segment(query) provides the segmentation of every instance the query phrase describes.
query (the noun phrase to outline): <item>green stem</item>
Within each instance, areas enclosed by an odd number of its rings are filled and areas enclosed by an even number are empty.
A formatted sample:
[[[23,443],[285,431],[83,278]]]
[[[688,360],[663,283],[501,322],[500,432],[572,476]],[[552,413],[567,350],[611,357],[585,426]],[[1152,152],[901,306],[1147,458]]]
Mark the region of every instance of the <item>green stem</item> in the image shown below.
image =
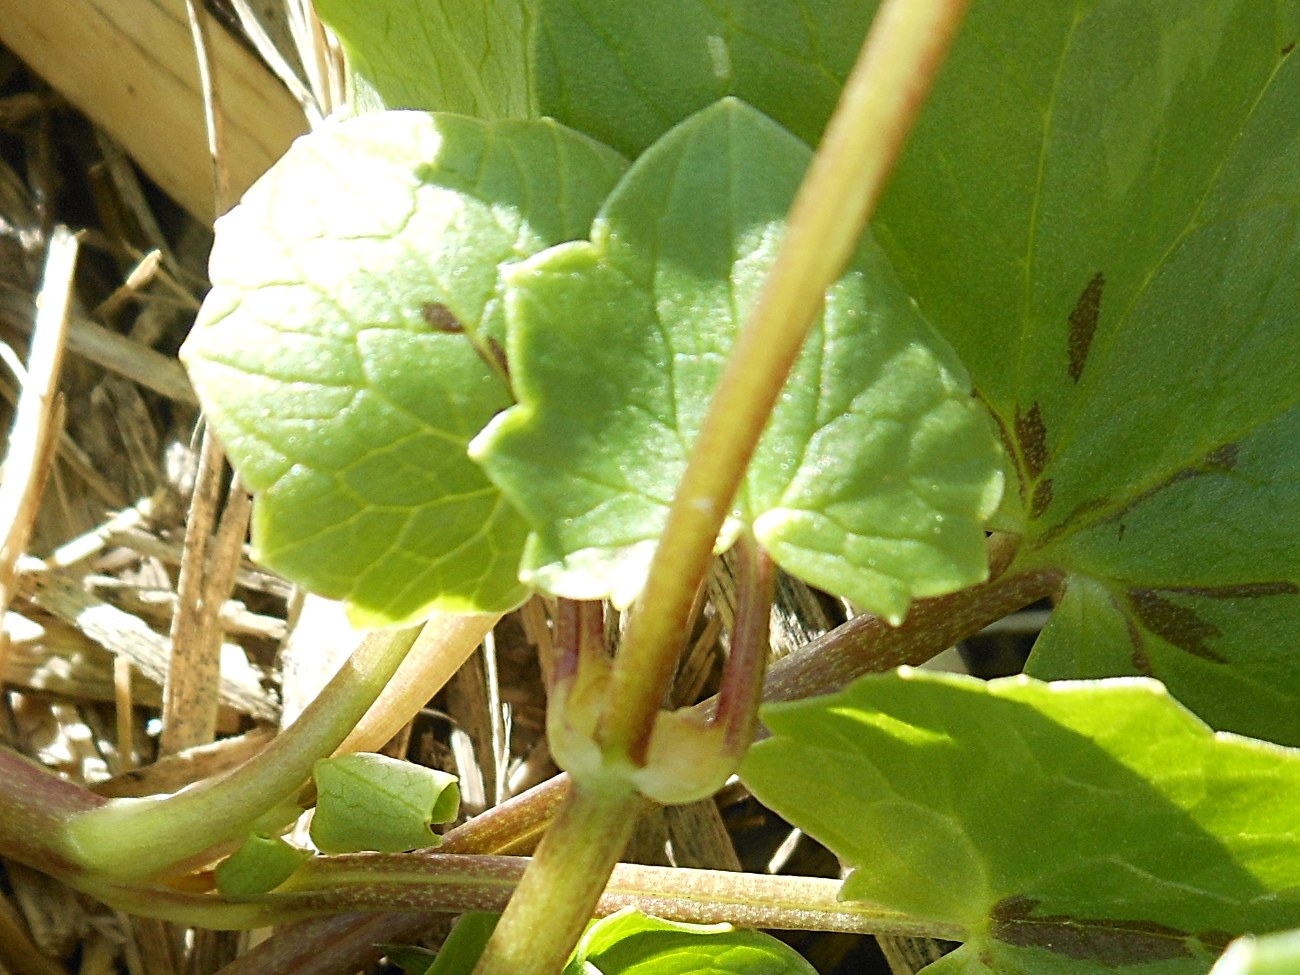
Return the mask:
[[[414,643],[419,628],[371,633],[301,716],[256,756],[218,780],[162,798],[116,800],[72,818],[63,829],[63,844],[72,860],[103,878],[130,879],[152,875],[247,833],[259,817],[291,798],[309,777],[315,761],[332,753],[369,709]]]
[[[648,736],[672,675],[696,589],[703,578],[716,540],[768,417],[824,301],[826,289],[838,278],[859,242],[889,172],[960,22],[967,0],[887,0],[881,6],[791,210],[786,238],[755,306],[737,340],[696,440],[652,562],[638,612],[634,614],[617,658],[597,736],[606,753],[639,761],[644,757]]]
[[[919,665],[960,639],[1005,616],[1059,590],[1062,580],[1059,570],[1032,566],[1019,572],[1014,564],[1016,541],[1007,535],[990,539],[990,582],[952,595],[916,601],[899,628],[869,615],[853,619],[772,665],[764,685],[764,701],[787,700],[836,691],[855,678],[902,664]],[[416,941],[429,926],[428,916],[408,910],[400,913],[336,915],[309,919],[276,935],[222,970],[222,975],[333,975],[335,971],[361,969],[378,958],[377,944]],[[458,827],[445,836],[441,851],[480,854],[524,849],[546,828],[573,783],[567,775],[559,775]],[[706,713],[716,702],[700,705]],[[948,937],[931,929],[930,936]],[[329,943],[325,955],[318,946]]]
[[[628,787],[615,782],[602,788],[577,783],[548,830],[500,920],[475,970],[475,975],[553,975],[562,969],[591,916],[609,877],[630,836],[644,800]]]
[[[429,913],[459,914],[468,911],[502,912],[530,862],[527,858],[435,853],[411,854],[353,854],[312,860],[277,891],[244,902],[167,888],[103,887],[95,892],[113,906],[134,913],[197,926],[232,928],[278,925],[308,917],[355,911],[383,911],[397,907]],[[603,892],[592,903],[590,916],[606,916],[630,905],[664,919],[703,924],[728,922],[742,927],[930,937],[963,941],[967,933],[961,926],[838,899],[842,883],[835,879],[623,864],[617,864]],[[536,952],[539,942],[529,941],[529,952]]]

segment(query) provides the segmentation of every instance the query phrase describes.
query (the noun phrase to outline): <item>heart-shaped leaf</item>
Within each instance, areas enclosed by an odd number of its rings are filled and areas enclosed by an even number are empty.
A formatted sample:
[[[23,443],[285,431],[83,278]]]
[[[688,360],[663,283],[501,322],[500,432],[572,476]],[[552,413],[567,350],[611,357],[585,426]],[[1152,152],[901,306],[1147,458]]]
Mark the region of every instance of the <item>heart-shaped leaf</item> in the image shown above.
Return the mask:
[[[518,405],[497,416],[470,450],[532,526],[524,560],[524,579],[549,591],[578,598],[610,597],[626,605],[639,591],[668,507],[732,341],[780,245],[787,210],[811,155],[806,146],[771,120],[737,100],[724,100],[676,127],[636,162],[598,214],[590,242],[561,245],[507,271],[508,351]],[[807,581],[898,620],[913,597],[945,592],[980,581],[986,572],[983,524],[998,502],[1001,480],[997,440],[954,355],[919,315],[875,247],[865,244],[848,272],[827,293],[825,315],[808,342],[758,448],[720,545],[749,529],[782,567]]]
[[[182,353],[209,417],[246,484],[256,493],[252,540],[257,559],[321,595],[344,599],[359,626],[418,620],[430,610],[501,611],[518,603],[525,595],[516,575],[525,532],[521,520],[465,454],[466,443],[511,399],[498,357],[501,333],[500,268],[560,241],[586,235],[593,214],[625,165],[615,153],[548,120],[488,123],[459,117],[397,111],[332,123],[301,139],[219,224],[210,266],[213,287]]]

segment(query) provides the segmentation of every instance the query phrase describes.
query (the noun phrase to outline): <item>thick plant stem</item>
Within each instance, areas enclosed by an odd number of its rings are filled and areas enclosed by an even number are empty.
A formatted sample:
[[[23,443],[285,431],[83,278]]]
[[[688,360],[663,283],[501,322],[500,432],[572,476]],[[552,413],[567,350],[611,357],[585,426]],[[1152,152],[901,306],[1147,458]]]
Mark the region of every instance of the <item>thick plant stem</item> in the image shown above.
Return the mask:
[[[381,910],[396,905],[429,913],[501,912],[530,861],[520,857],[415,854],[354,854],[312,860],[283,886],[259,899],[230,900],[169,888],[107,887],[94,892],[118,909],[193,925],[242,928],[280,924],[293,919],[350,910]],[[606,888],[592,908],[593,917],[606,916],[631,905],[663,919],[702,924],[729,922],[741,927],[920,936],[964,941],[968,931],[953,923],[886,910],[864,902],[840,901],[840,880],[617,863]]]
[[[379,632],[371,633],[299,719],[248,762],[213,782],[160,799],[116,800],[72,819],[64,831],[64,844],[71,859],[103,877],[126,879],[149,876],[246,833],[258,818],[294,795],[310,775],[313,762],[332,753],[374,702],[414,643],[419,628]]]
[[[715,541],[773,406],[823,302],[826,290],[840,274],[860,239],[889,172],[956,31],[967,0],[887,0],[882,5],[791,210],[787,236],[757,302],[736,343],[693,448],[650,568],[639,612],[634,615],[617,659],[598,736],[606,752],[640,762],[655,718],[672,674],[696,589],[704,575]]]
[[[576,784],[548,830],[475,969],[475,975],[556,975],[564,965],[594,910],[607,881],[632,831],[643,801],[631,788],[615,782],[603,789]]]

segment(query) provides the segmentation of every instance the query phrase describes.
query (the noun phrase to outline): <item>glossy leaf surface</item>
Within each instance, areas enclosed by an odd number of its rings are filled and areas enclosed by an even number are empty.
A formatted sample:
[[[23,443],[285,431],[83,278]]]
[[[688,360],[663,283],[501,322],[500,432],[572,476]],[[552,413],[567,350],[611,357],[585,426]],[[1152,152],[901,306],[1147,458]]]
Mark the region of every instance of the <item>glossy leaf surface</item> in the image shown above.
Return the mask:
[[[789,204],[811,154],[800,141],[744,103],[726,99],[677,127],[635,163],[596,218],[590,243],[563,244],[507,271],[508,352],[518,404],[497,417],[471,447],[474,455],[531,524],[523,577],[545,590],[578,598],[610,597],[625,605],[635,596],[731,343],[776,253]],[[749,529],[785,570],[884,615],[900,618],[912,598],[977,583],[986,573],[983,524],[999,499],[1001,477],[996,439],[959,363],[902,292],[878,251],[866,243],[849,271],[828,293],[825,316],[813,333],[766,430],[720,545]]]
[[[182,354],[207,412],[245,484],[256,493],[252,539],[256,558],[316,593],[346,600],[358,625],[392,624],[418,619],[434,608],[452,611],[505,610],[523,599],[517,573],[525,526],[464,452],[467,442],[511,398],[498,357],[501,329],[499,268],[552,244],[586,234],[592,217],[624,166],[613,152],[549,121],[486,123],[464,118],[405,112],[364,116],[326,126],[300,140],[219,224],[210,267],[213,286]]]
[[[862,679],[837,695],[765,708],[762,717],[774,736],[754,746],[740,773],[759,799],[835,851],[853,869],[842,896],[965,927],[966,946],[926,970],[932,973],[1038,972],[1080,975],[1121,970],[1148,975],[1204,972],[1233,935],[1286,929],[1300,923],[1300,849],[1294,841],[1300,820],[1293,798],[1300,786],[1300,752],[1209,730],[1153,682],[1140,678],[1046,684],[1020,677],[992,682],[906,670]]]
[[[1032,673],[1053,679],[1139,672],[1156,677],[1214,726],[1300,745],[1300,658],[1292,646],[1300,625],[1300,250],[1300,132],[1293,107],[1300,102],[1300,3],[1245,0],[1031,4],[997,0],[973,5],[943,76],[897,171],[875,226],[882,245],[925,314],[951,339],[1000,422],[1019,475],[1021,510],[1012,528],[1026,536],[1021,562],[1056,564],[1069,572],[1068,594],[1030,662]]]

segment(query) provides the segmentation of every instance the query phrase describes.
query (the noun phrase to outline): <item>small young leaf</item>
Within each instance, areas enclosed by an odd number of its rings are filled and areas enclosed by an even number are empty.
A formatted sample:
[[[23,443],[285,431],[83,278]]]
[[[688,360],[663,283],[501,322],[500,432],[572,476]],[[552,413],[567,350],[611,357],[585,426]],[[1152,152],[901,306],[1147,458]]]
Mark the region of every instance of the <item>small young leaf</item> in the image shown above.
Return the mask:
[[[625,165],[616,154],[550,121],[485,123],[458,117],[398,111],[332,123],[301,139],[219,224],[211,261],[213,287],[182,353],[208,416],[256,501],[252,540],[257,559],[317,593],[346,600],[358,625],[394,624],[419,619],[430,610],[500,612],[524,598],[517,573],[525,526],[464,452],[467,441],[511,399],[498,356],[502,329],[499,269],[552,244],[586,234],[593,214]]]
[[[311,856],[310,852],[293,846],[277,836],[252,833],[237,850],[219,864],[215,871],[215,881],[220,892],[225,896],[234,897],[252,896],[270,891],[284,882]]]
[[[928,106],[897,168],[875,224],[878,238],[927,317],[952,340],[1002,427],[1019,477],[1023,558],[1067,570],[1067,597],[1029,661],[1031,673],[1048,679],[1139,673],[1157,678],[1213,726],[1300,746],[1300,656],[1292,650],[1300,618],[1300,408],[1300,238],[1296,233],[1300,146],[1293,108],[1300,102],[1300,3],[1235,0],[1069,4],[991,0],[973,6]]]
[[[668,921],[643,914],[634,908],[626,908],[591,925],[581,939],[565,971],[565,975],[816,975],[815,970],[791,948],[766,933],[735,929],[729,924],[699,925]]]
[[[430,824],[448,822],[456,817],[460,798],[455,775],[372,753],[356,753],[318,761],[312,770],[319,796],[310,831],[313,843],[324,853],[341,853],[365,851],[398,852],[436,845],[440,839],[430,831]]]
[[[1080,975],[1113,971],[1197,975],[1236,934],[1287,929],[1300,924],[1300,853],[1295,796],[1300,788],[1300,752],[1209,730],[1152,681],[1140,678],[1046,684],[1021,677],[985,683],[970,678],[907,671],[861,679],[837,695],[763,709],[773,737],[753,747],[740,773],[759,799],[835,851],[853,869],[842,896],[965,927],[966,946],[928,969],[937,975],[1027,971]]]
[[[682,123],[639,159],[600,211],[589,243],[563,244],[507,271],[508,347],[518,405],[497,416],[470,449],[533,528],[524,554],[524,579],[558,594],[628,603],[642,586],[649,558],[730,345],[775,255],[791,199],[811,156],[806,145],[741,101],[725,100]],[[824,319],[814,330],[763,437],[720,545],[749,528],[784,569],[891,618],[902,617],[911,598],[950,591],[981,580],[986,570],[983,523],[998,503],[1001,481],[997,441],[956,357],[917,313],[877,250],[867,243],[843,278],[828,291]]]

